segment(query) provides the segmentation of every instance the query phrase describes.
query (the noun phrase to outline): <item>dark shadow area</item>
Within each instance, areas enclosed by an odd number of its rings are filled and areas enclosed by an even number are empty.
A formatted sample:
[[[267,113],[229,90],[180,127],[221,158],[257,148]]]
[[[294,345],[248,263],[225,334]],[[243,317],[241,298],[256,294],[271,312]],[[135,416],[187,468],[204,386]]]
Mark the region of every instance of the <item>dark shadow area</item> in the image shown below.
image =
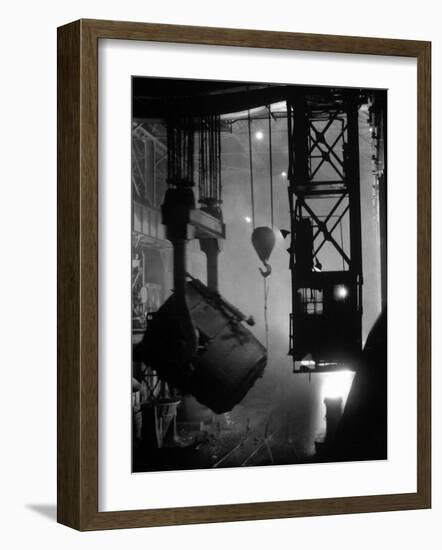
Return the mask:
[[[26,508],[35,512],[46,518],[56,522],[57,513],[57,509],[56,504],[25,504]]]
[[[362,355],[361,363],[350,391],[344,413],[337,429],[334,439],[325,453],[324,460],[329,461],[375,460],[387,460],[387,309],[384,310],[369,333]]]

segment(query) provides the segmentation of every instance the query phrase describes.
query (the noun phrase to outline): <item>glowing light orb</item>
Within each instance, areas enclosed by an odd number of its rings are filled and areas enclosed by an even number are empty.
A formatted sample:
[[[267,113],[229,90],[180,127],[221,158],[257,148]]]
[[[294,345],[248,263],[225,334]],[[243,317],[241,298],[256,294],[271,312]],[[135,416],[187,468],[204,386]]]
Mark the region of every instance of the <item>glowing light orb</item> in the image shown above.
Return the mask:
[[[283,171],[281,173],[281,177],[287,177],[287,172]]]
[[[251,217],[247,216],[245,216],[244,219],[247,223],[251,223],[252,221]]]
[[[262,140],[264,137],[264,133],[260,130],[255,133],[255,138],[258,140]]]
[[[348,295],[348,288],[343,285],[340,285],[335,288],[335,297],[338,299],[344,300]]]

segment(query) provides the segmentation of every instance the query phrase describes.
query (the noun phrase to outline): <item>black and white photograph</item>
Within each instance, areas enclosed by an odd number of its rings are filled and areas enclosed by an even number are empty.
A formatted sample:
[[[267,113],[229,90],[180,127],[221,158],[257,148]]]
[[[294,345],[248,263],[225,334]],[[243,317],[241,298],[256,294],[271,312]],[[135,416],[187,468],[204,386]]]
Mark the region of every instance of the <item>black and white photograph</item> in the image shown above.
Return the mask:
[[[132,472],[286,465],[387,459],[387,90],[244,82],[132,77],[131,175],[132,195],[132,328]]]
[[[426,0],[401,6],[379,0],[359,6],[349,0],[260,4],[250,0],[137,2],[90,0],[65,3],[21,1],[4,5],[2,110],[3,150],[2,164],[2,374],[2,547],[82,550],[134,548],[210,550],[307,546],[327,550],[439,549],[442,514],[442,400],[434,390],[442,385],[442,308],[441,275],[442,193],[441,126],[442,42],[437,3]]]

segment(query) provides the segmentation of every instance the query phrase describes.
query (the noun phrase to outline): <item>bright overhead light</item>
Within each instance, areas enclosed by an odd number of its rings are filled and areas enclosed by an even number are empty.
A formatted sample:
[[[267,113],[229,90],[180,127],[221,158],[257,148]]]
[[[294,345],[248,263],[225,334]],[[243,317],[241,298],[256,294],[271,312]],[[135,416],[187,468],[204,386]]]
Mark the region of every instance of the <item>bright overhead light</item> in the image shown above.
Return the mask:
[[[260,130],[255,133],[255,136],[257,140],[262,140],[264,137],[264,133]]]
[[[244,219],[247,223],[251,223],[252,221],[252,220],[249,216],[245,216]]]

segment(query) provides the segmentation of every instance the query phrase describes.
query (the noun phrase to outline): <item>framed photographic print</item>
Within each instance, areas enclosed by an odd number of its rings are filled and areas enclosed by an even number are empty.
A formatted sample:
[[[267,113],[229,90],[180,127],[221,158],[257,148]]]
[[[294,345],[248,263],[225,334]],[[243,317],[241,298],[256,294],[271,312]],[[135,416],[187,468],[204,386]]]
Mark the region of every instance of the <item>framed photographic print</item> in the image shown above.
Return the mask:
[[[387,39],[315,35],[88,20],[80,20],[58,29],[58,521],[76,529],[89,530],[426,508],[431,507],[430,415],[430,43]]]

